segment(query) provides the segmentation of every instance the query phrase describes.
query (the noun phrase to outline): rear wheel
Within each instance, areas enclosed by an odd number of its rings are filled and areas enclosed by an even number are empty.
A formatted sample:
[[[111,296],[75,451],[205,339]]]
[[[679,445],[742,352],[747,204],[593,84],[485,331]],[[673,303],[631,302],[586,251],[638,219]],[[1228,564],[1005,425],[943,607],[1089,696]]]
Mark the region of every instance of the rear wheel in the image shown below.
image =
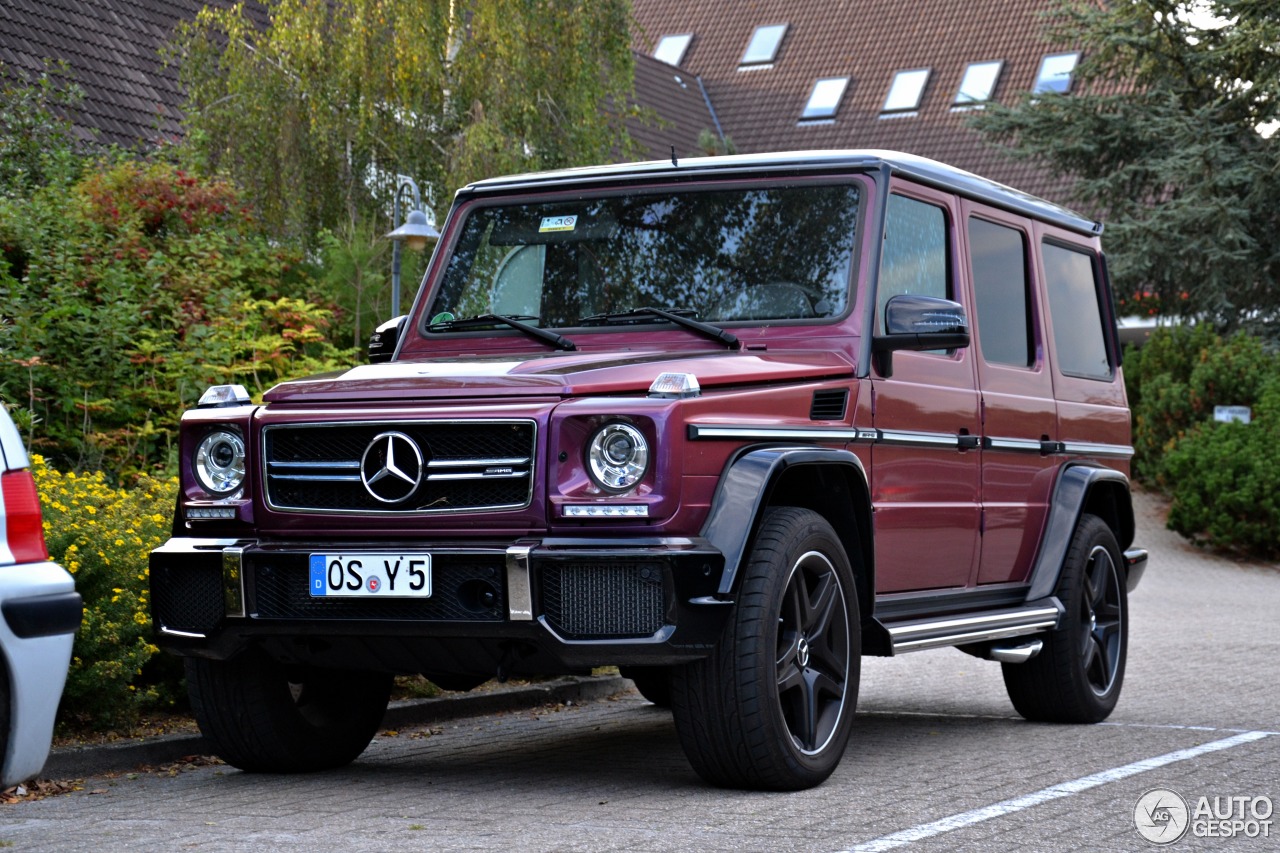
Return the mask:
[[[1056,592],[1066,611],[1058,628],[1048,633],[1042,652],[1026,663],[1002,665],[1007,692],[1018,713],[1033,721],[1093,723],[1106,719],[1116,706],[1122,685],[1127,653],[1128,603],[1121,551],[1111,529],[1099,517],[1085,514],[1076,528]]]
[[[190,698],[202,734],[214,744],[216,753],[229,764],[249,772],[285,773],[310,772],[343,766],[354,760],[368,746],[385,713],[393,680],[390,674],[283,666],[260,652],[250,651],[224,662],[189,657],[186,667]]]
[[[672,670],[672,706],[681,743],[693,767],[707,781],[720,786],[772,790],[800,790],[820,784],[834,771],[847,745],[856,704],[860,669],[859,609],[852,571],[840,540],[824,518],[805,508],[772,509],[757,534],[755,545],[744,568],[739,596],[730,622],[712,657]]]

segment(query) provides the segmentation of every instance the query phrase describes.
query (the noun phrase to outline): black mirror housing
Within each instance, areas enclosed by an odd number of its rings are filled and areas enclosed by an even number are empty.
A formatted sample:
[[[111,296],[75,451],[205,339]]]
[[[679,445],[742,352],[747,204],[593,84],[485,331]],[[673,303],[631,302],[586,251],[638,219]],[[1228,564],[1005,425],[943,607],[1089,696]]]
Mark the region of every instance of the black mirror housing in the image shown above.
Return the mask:
[[[395,352],[407,315],[401,315],[383,323],[376,328],[370,338],[368,348],[369,363],[373,364],[389,362]]]

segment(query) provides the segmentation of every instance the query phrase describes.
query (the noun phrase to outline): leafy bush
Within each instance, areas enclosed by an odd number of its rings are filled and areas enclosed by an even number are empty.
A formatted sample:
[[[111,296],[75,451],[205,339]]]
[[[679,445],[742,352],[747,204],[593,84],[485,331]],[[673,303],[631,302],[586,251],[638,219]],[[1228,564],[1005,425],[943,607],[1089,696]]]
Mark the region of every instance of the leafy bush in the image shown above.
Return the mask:
[[[42,502],[45,535],[51,557],[73,573],[77,588],[84,600],[84,619],[76,638],[60,716],[61,723],[81,727],[127,727],[143,711],[170,706],[181,693],[181,669],[168,656],[152,658],[159,650],[149,641],[152,634],[148,596],[148,553],[168,538],[178,489],[177,480],[138,476],[129,489],[109,487],[103,474],[61,473],[48,466],[43,456],[32,456],[32,469]]]
[[[1125,364],[1126,383],[1133,416],[1134,468],[1138,478],[1159,485],[1166,479],[1166,454],[1193,428],[1211,418],[1217,405],[1253,405],[1259,397],[1264,380],[1278,370],[1276,358],[1264,352],[1260,340],[1241,333],[1223,340],[1206,325],[1159,328],[1142,348],[1128,353]]]
[[[17,328],[0,363],[0,387],[11,402],[29,410],[17,418],[25,424],[34,448],[55,459],[63,469],[104,469],[116,474],[169,468],[179,416],[209,384],[240,382],[259,392],[280,380],[343,366],[353,358],[328,342],[332,311],[305,299],[313,283],[298,253],[269,242],[233,187],[222,180],[195,176],[167,163],[125,160],[106,164],[76,180],[52,182],[19,199],[0,198],[0,221],[5,223],[0,272],[0,314]]]
[[[1251,423],[1205,423],[1196,427],[1174,446],[1165,463],[1165,474],[1172,500],[1167,525],[1190,539],[1229,550],[1243,551],[1271,559],[1280,557],[1280,376],[1271,376],[1261,394]]]

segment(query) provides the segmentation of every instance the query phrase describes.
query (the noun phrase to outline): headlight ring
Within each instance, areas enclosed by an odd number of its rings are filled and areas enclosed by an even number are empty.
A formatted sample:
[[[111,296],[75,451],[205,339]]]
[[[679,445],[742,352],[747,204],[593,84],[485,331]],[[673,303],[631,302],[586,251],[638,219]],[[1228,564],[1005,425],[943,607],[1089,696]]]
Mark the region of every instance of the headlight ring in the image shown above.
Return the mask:
[[[613,493],[628,492],[637,485],[648,470],[649,450],[647,442],[641,432],[629,423],[613,422],[596,431],[588,445],[587,454],[588,470],[594,483],[604,490]]]
[[[216,496],[227,496],[241,487],[245,476],[245,443],[239,434],[225,430],[210,432],[199,444],[195,454],[193,468],[197,479],[202,488]]]

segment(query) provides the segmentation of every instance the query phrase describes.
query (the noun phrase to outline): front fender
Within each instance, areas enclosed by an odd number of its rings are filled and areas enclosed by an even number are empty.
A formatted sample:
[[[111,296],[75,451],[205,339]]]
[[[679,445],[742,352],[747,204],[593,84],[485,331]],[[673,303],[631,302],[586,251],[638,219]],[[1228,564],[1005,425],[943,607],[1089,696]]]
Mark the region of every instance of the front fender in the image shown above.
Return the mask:
[[[731,460],[721,477],[702,535],[724,555],[725,563],[719,593],[728,597],[734,593],[738,571],[753,541],[754,534],[766,509],[772,505],[799,506],[812,509],[827,519],[841,539],[859,577],[862,609],[868,609],[873,602],[874,574],[871,532],[871,508],[867,476],[860,460],[846,449],[774,446],[750,449]]]

